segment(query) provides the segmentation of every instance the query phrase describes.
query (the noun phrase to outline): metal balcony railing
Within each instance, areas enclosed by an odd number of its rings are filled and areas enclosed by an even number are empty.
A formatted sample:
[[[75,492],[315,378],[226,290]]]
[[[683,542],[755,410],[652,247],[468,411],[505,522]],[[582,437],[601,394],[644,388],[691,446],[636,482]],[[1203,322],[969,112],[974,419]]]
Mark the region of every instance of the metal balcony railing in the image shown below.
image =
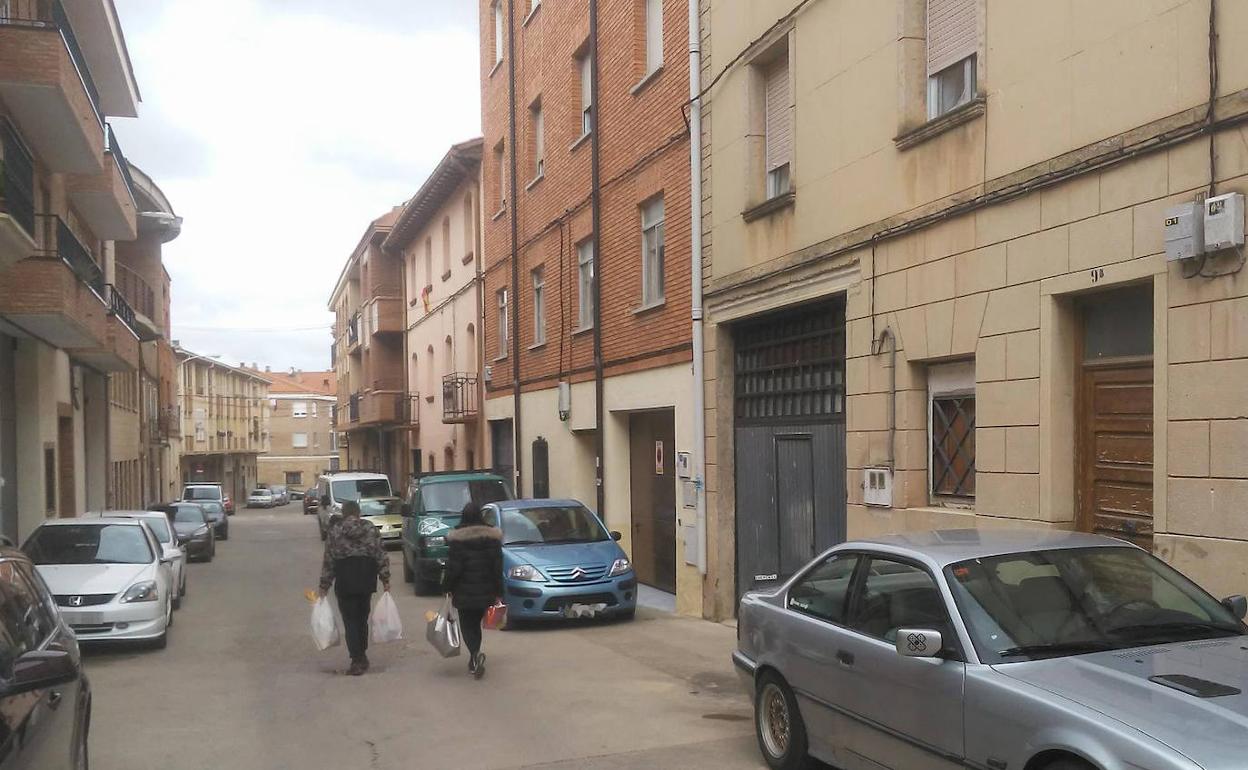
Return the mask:
[[[348,412],[349,423],[359,422],[359,417],[361,397],[360,393],[352,393],[349,399]]]
[[[44,227],[42,255],[46,257],[56,257],[64,261],[81,281],[92,289],[103,300],[107,291],[104,273],[87,248],[81,243],[68,226],[59,216],[44,214],[40,214]]]
[[[13,125],[6,119],[0,118],[0,146],[4,152],[0,162],[0,211],[9,214],[33,238],[35,234],[34,177],[33,157]]]
[[[161,439],[167,439],[173,437],[180,437],[181,433],[181,418],[180,409],[176,407],[165,407],[159,410],[157,417],[157,426],[158,434]]]
[[[106,123],[106,136],[107,144],[106,149],[119,170],[132,203],[137,204],[134,193],[135,185],[131,171],[125,156],[121,149],[111,125]]]
[[[106,284],[106,294],[111,314],[118,318],[133,332],[137,333],[137,321],[135,312],[126,300],[113,284]]]
[[[122,264],[115,264],[115,279],[117,288],[135,310],[154,322],[156,316],[156,307],[155,292],[151,287],[138,273]]]
[[[443,407],[443,423],[462,423],[476,419],[479,413],[478,386],[478,378],[476,374],[456,372],[444,376],[442,385]]]
[[[349,319],[347,326],[347,334],[348,346],[355,346],[359,341],[359,329],[360,313],[358,312]]]

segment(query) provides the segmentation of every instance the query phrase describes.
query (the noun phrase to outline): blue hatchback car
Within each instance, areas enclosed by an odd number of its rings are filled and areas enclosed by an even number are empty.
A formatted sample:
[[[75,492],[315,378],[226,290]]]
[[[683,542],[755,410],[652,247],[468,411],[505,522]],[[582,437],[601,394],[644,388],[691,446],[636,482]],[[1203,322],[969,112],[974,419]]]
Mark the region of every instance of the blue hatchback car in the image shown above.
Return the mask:
[[[579,501],[542,499],[501,501],[482,507],[486,520],[502,529],[504,537],[503,557],[505,596],[509,620],[536,620],[593,617],[633,618],[638,597],[636,575],[628,558],[618,543],[619,533],[609,532],[600,519]]]

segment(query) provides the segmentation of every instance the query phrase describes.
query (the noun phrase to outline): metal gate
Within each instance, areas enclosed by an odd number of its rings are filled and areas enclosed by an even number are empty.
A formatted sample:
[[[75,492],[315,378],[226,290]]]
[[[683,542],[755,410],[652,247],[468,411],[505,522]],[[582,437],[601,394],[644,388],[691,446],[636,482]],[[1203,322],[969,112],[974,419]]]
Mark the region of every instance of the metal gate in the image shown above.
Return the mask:
[[[843,297],[833,301],[805,306],[745,322],[734,328],[735,356],[734,384],[737,569],[737,594],[786,579],[820,551],[846,539],[845,384],[845,321]]]

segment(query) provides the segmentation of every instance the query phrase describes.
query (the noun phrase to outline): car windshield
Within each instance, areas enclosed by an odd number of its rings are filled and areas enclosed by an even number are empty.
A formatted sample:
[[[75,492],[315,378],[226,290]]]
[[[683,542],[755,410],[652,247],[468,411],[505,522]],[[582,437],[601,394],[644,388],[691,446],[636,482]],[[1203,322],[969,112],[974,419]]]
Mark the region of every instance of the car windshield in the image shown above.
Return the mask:
[[[197,505],[179,505],[174,507],[174,521],[180,523],[204,523],[206,519],[202,508]]]
[[[1144,551],[1120,546],[1026,552],[970,560],[945,567],[946,577],[981,660],[986,663],[1007,663],[1106,650],[1232,636],[1248,631],[1226,607],[1182,575]]]
[[[392,491],[388,479],[365,479],[332,481],[332,488],[333,499],[339,503],[347,501],[358,501],[362,498],[375,498],[392,496]]]
[[[272,495],[270,491],[266,489],[257,489],[251,491],[250,496],[257,497],[268,496]]]
[[[184,500],[219,500],[223,497],[219,487],[189,487],[185,489]]]
[[[168,543],[172,542],[173,538],[169,525],[168,519],[163,516],[159,517],[154,516],[143,519],[148,525],[160,543]]]
[[[201,507],[205,514],[213,516],[225,516],[224,506],[221,503],[212,501],[204,501],[197,504]]]
[[[425,512],[433,514],[459,514],[467,503],[475,502],[478,506],[510,499],[502,480],[492,479],[445,481],[421,485],[421,494]]]
[[[400,501],[396,498],[382,498],[378,499],[361,499],[359,502],[361,513],[364,517],[399,513]]]
[[[611,536],[588,510],[580,506],[552,506],[536,508],[512,509],[503,511],[504,545],[598,542],[608,540]]]
[[[39,528],[26,543],[23,549],[36,565],[98,564],[148,564],[153,558],[149,543],[139,526],[112,524],[88,525],[44,526]]]

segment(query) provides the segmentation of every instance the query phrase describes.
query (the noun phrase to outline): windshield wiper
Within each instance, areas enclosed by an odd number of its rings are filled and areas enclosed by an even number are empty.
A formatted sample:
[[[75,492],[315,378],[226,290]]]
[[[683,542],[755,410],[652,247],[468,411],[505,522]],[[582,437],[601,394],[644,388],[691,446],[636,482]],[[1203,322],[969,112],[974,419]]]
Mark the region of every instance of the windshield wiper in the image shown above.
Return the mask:
[[[1229,635],[1239,635],[1243,633],[1241,629],[1229,627],[1222,624],[1196,620],[1191,621],[1168,621],[1152,623],[1131,624],[1108,629],[1107,633],[1115,634],[1148,635],[1152,632],[1165,636],[1171,634],[1189,632],[1218,632]]]
[[[504,542],[504,546],[521,545],[531,545],[544,544],[548,541],[530,540],[513,540]]]
[[[1102,641],[1090,640],[1086,641],[1051,643],[1017,646],[998,651],[998,655],[1002,657],[1014,657],[1047,654],[1061,655],[1066,654],[1081,654],[1116,649],[1115,645]]]

